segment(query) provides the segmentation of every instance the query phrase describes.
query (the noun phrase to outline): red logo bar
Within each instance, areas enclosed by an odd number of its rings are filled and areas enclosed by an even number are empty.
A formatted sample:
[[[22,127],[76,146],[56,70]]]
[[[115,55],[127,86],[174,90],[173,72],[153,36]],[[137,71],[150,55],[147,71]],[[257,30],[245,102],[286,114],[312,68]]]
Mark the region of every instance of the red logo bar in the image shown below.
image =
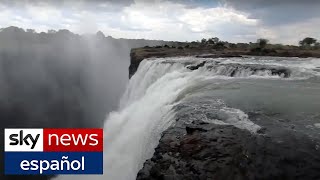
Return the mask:
[[[103,152],[103,129],[43,129],[43,148],[44,152]]]

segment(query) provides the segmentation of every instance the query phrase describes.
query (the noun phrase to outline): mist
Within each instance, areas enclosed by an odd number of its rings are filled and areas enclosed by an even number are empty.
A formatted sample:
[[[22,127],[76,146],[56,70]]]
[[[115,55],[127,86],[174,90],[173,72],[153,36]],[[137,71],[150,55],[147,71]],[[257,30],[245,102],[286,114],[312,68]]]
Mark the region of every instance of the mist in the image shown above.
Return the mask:
[[[106,37],[101,31],[94,35],[78,35],[66,30],[53,31],[38,33],[32,30],[25,30],[15,27],[11,27],[0,30],[0,108],[1,128],[44,128],[48,127],[53,128],[65,128],[102,127],[107,114],[118,107],[119,99],[125,89],[129,77],[128,73],[130,49],[134,47],[138,47],[148,45],[157,45],[163,43],[162,41],[135,40],[117,39]]]

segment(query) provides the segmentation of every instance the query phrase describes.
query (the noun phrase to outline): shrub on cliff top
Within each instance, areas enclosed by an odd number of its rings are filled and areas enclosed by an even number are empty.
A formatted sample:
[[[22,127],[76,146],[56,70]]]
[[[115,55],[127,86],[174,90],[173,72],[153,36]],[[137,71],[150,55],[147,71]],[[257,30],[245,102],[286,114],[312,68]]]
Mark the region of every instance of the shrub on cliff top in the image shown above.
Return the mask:
[[[257,43],[261,49],[264,49],[268,43],[269,41],[270,40],[266,39],[261,38],[257,40]]]
[[[311,46],[316,44],[317,42],[317,40],[315,38],[307,37],[305,38],[301,41],[299,42],[300,46]]]

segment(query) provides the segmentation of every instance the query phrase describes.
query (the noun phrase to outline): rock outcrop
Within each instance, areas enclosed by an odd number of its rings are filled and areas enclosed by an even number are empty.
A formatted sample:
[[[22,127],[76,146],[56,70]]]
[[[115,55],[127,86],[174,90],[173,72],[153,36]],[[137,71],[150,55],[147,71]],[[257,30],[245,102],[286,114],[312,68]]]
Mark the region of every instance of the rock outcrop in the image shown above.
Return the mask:
[[[265,129],[261,129],[256,135],[244,130],[231,126],[204,123],[198,121],[188,125],[178,125],[170,128],[164,132],[159,144],[152,158],[146,161],[143,168],[138,174],[137,179],[142,180],[205,180],[209,179],[220,180],[234,180],[277,179],[281,180],[290,179],[320,179],[320,154],[312,141],[305,137],[298,137],[290,133],[284,135],[285,142],[276,140],[264,134]]]

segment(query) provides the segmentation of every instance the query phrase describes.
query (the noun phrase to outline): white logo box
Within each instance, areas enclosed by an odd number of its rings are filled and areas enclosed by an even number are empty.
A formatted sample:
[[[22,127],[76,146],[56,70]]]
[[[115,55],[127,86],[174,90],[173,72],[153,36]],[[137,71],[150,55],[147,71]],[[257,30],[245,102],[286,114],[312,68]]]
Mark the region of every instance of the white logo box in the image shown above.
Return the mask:
[[[43,129],[17,129],[5,129],[4,136],[5,148],[5,152],[43,152]],[[10,139],[10,135],[14,134],[18,134],[19,135],[13,138],[15,138],[20,140],[20,132],[21,130],[23,131],[23,135],[22,139],[28,134],[30,134],[34,139],[39,133],[39,137],[34,148],[35,149],[31,149],[32,143],[30,139],[28,138],[29,145],[27,145],[24,141],[22,145],[20,145],[20,143],[17,145],[10,145],[10,142],[15,142],[11,140]]]

